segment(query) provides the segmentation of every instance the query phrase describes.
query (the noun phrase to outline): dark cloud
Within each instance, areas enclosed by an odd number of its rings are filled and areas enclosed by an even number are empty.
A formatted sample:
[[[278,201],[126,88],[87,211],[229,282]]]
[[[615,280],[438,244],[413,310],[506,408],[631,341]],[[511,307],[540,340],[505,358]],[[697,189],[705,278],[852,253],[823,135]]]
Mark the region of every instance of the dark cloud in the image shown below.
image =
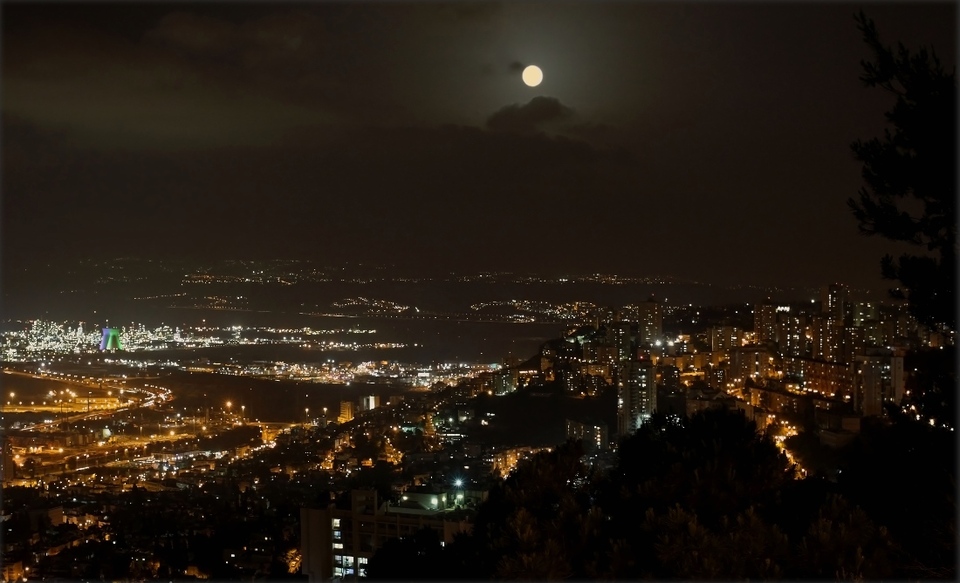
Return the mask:
[[[277,54],[283,51],[285,35],[267,34],[268,26],[256,34],[209,20],[180,15],[162,24],[164,43],[135,41],[85,28],[52,27],[4,37],[3,112],[21,120],[63,132],[76,143],[135,148],[203,148],[238,143],[271,143],[293,129],[336,123],[340,116],[324,104],[302,100],[288,94],[291,83],[250,82],[250,76],[231,69],[216,70],[198,55],[221,58],[236,50],[242,62],[263,62],[262,68],[279,69]]]
[[[245,39],[241,36],[238,25],[209,17],[181,11],[177,11],[164,16],[156,26],[144,35],[144,41],[167,46],[184,54],[218,58],[226,56],[235,51]]]
[[[308,70],[322,62],[323,48],[327,36],[324,22],[312,12],[301,10],[269,14],[239,23],[184,11],[173,12],[162,18],[156,26],[144,33],[144,43],[166,47],[182,55],[200,60],[209,59],[219,64],[230,63],[247,70],[295,73]]]
[[[573,115],[573,111],[562,104],[556,98],[541,96],[537,96],[525,105],[516,104],[504,107],[490,116],[487,121],[487,127],[493,130],[510,132],[523,133],[542,131],[544,127],[552,123],[567,120]]]
[[[520,61],[514,61],[509,64],[508,69],[511,72],[521,72],[525,67]]]

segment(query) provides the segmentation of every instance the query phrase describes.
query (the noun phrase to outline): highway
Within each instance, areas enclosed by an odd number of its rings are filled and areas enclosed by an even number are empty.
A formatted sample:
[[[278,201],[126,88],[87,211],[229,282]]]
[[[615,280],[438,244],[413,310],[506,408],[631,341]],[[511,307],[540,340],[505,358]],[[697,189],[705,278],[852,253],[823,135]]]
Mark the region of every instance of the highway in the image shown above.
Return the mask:
[[[61,403],[40,405],[0,405],[0,411],[8,413],[50,412],[57,418],[25,426],[20,430],[24,432],[51,433],[61,431],[64,426],[91,421],[109,420],[116,415],[139,409],[151,409],[171,402],[175,397],[169,389],[155,385],[144,383],[142,387],[133,387],[110,381],[116,379],[78,378],[64,373],[46,372],[34,373],[5,369],[2,373],[36,379],[52,380],[85,389],[89,397],[95,390],[99,398],[118,395],[117,407],[90,409],[89,401],[73,392],[72,398]],[[185,432],[185,424],[179,432],[175,429],[142,437],[116,436],[81,446],[53,448],[48,446],[39,452],[27,452],[25,448],[13,448],[24,451],[23,458],[33,457],[40,460],[41,468],[36,472],[37,476],[72,472],[79,468],[104,466],[108,464],[141,456],[163,448],[163,444],[194,436]],[[138,381],[154,380],[160,377],[136,377]],[[21,455],[17,454],[14,459],[19,463]],[[120,394],[128,399],[119,401]]]

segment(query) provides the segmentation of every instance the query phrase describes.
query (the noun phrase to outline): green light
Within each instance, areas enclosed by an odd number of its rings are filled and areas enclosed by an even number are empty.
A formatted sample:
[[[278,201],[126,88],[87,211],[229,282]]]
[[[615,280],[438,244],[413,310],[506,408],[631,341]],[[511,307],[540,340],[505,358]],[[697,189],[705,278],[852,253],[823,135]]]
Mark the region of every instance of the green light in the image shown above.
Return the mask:
[[[122,348],[118,329],[112,328],[104,328],[100,348],[102,351],[109,350],[121,350]]]

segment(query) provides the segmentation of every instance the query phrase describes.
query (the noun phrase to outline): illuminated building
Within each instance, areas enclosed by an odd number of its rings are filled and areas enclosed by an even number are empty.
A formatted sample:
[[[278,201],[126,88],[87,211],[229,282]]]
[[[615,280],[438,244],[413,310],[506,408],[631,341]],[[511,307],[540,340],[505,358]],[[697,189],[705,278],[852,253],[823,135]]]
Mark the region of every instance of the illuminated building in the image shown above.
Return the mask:
[[[585,363],[594,363],[598,361],[598,347],[596,342],[591,339],[585,339],[582,344],[582,358]]]
[[[707,367],[706,381],[709,386],[720,389],[724,388],[726,384],[727,374],[725,367],[717,365],[711,365]]]
[[[918,327],[917,321],[910,313],[906,303],[880,305],[880,328],[882,337],[880,346],[888,347],[893,346],[907,346],[911,337],[915,335]]]
[[[799,379],[805,391],[815,392],[830,397],[837,395],[847,395],[853,392],[853,373],[851,365],[797,357],[784,357],[783,367],[786,376]]]
[[[349,401],[341,401],[340,406],[340,413],[338,417],[338,423],[342,424],[353,420],[354,416],[354,406],[353,402]]]
[[[775,356],[767,347],[749,346],[731,350],[729,362],[729,377],[733,379],[764,378],[773,375]]]
[[[808,394],[799,394],[786,390],[781,386],[773,385],[768,387],[752,387],[747,390],[750,405],[778,414],[788,413],[796,417],[806,417],[814,414],[814,405],[812,395]]]
[[[680,370],[675,366],[665,364],[658,366],[658,368],[660,377],[659,382],[667,391],[677,391],[680,387]]]
[[[847,289],[845,285],[841,284],[832,284],[821,289],[821,312],[833,320],[841,323],[845,321],[847,300]]]
[[[361,397],[360,402],[360,411],[367,411],[372,410],[380,406],[380,395],[373,395],[371,396],[367,396]]]
[[[854,362],[855,356],[863,353],[866,346],[865,333],[863,327],[850,326],[844,328],[841,347],[841,356],[840,361],[846,363]]]
[[[738,327],[731,326],[710,327],[711,351],[723,351],[738,347],[742,345],[743,332]]]
[[[640,346],[654,344],[657,340],[661,340],[663,336],[662,307],[660,303],[651,295],[646,302],[642,302],[636,305],[638,322],[637,345]]]
[[[301,572],[307,576],[308,583],[336,580],[355,580],[366,577],[366,567],[370,559],[387,540],[410,536],[425,527],[437,532],[443,544],[450,544],[457,533],[469,533],[473,526],[459,513],[432,509],[439,507],[439,493],[427,504],[434,508],[410,508],[391,506],[387,503],[378,504],[377,493],[373,490],[353,490],[350,497],[350,508],[337,508],[333,504],[321,509],[301,508]]]
[[[778,309],[776,305],[766,302],[755,304],[754,311],[754,329],[758,343],[763,344],[777,341],[777,319]]]
[[[814,314],[811,319],[810,328],[812,344],[811,349],[811,357],[815,359],[830,362],[842,362],[842,350],[844,331],[842,320],[838,320],[827,314]]]
[[[625,380],[618,388],[618,435],[622,437],[635,433],[642,423],[649,419],[657,407],[656,396],[655,367],[647,362],[629,362],[625,369]]]
[[[591,453],[608,449],[609,442],[606,425],[602,423],[586,422],[580,422],[568,419],[566,421],[566,439],[582,440],[585,452]]]
[[[498,370],[493,373],[492,381],[494,394],[501,395],[515,391],[518,387],[520,375],[519,368],[516,364]]]
[[[627,322],[622,322],[618,321],[607,325],[606,332],[606,343],[607,347],[613,350],[612,355],[614,358],[615,362],[623,362],[631,359],[631,348],[632,340],[630,332],[630,324]]]
[[[791,314],[788,309],[777,313],[776,335],[776,342],[780,353],[785,356],[794,356],[801,357],[806,355],[807,349],[806,322],[804,317],[798,314]]]
[[[606,383],[611,384],[613,383],[613,376],[612,374],[611,365],[606,363],[590,363],[583,366],[581,370],[584,376],[593,376],[602,378]]]
[[[878,321],[880,312],[877,304],[873,302],[855,302],[852,306],[852,322],[853,326],[863,326],[870,321]]]
[[[884,350],[876,350],[866,355],[859,355],[855,356],[854,397],[854,407],[856,412],[864,416],[879,416],[884,414],[883,403],[900,403],[903,397],[905,382],[903,368],[903,357],[892,351]]]
[[[100,351],[115,350],[120,350],[122,349],[120,341],[119,330],[115,328],[103,328],[100,346]]]
[[[18,581],[22,578],[25,582],[27,580],[25,576],[24,566],[22,560],[10,560],[5,557],[5,560],[2,569],[3,581]]]

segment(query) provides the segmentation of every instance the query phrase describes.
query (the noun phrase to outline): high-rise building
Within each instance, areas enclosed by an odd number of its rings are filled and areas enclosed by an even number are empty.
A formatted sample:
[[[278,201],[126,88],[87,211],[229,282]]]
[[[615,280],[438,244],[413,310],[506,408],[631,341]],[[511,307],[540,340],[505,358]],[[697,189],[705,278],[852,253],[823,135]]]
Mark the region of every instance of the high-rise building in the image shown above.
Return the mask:
[[[720,326],[710,328],[710,336],[711,350],[715,352],[729,350],[741,346],[743,334],[742,330],[734,326]]]
[[[341,401],[340,406],[340,414],[338,418],[338,423],[342,424],[353,420],[354,416],[354,406],[353,402],[349,401]]]
[[[880,305],[880,321],[883,338],[881,346],[885,347],[906,345],[911,337],[915,335],[918,325],[916,319],[910,314],[908,306],[905,302]]]
[[[493,377],[493,389],[495,394],[500,395],[508,393],[516,390],[519,383],[519,366],[510,366],[497,370]]]
[[[589,363],[598,362],[598,342],[589,336],[583,340],[581,344],[582,352],[581,357],[584,363]]]
[[[836,320],[829,314],[814,314],[811,318],[810,327],[812,343],[811,352],[811,358],[827,362],[842,362],[844,333],[844,327],[841,320]]]
[[[845,321],[847,298],[847,289],[845,285],[841,284],[832,284],[821,289],[821,312],[827,315],[832,319],[841,323]]]
[[[636,305],[638,322],[637,341],[637,346],[650,345],[654,344],[658,340],[662,340],[663,334],[662,307],[660,303],[651,295],[646,302],[642,302]]]
[[[615,351],[615,360],[618,362],[623,362],[631,359],[632,353],[632,340],[629,322],[616,322],[607,325],[606,332],[606,345]]]
[[[380,395],[373,395],[361,397],[360,402],[360,411],[367,411],[372,410],[380,406]]]
[[[591,453],[608,449],[609,442],[606,424],[589,421],[582,422],[566,419],[566,435],[567,439],[582,440],[585,452]]]
[[[608,306],[603,307],[599,307],[592,313],[592,324],[594,329],[598,330],[602,324],[619,321],[619,312],[613,308]]]
[[[864,416],[879,416],[884,414],[883,407],[884,402],[899,403],[903,397],[905,382],[903,368],[903,357],[890,350],[873,350],[870,354],[856,355],[854,365],[854,407],[856,412]]]
[[[729,379],[739,384],[749,378],[757,380],[770,376],[774,369],[775,357],[768,347],[748,346],[731,350],[728,366],[729,372]]]
[[[670,365],[659,365],[658,369],[660,376],[660,384],[668,391],[678,391],[680,388],[680,371],[676,366]]]
[[[866,322],[879,320],[879,307],[877,303],[873,302],[855,302],[852,306],[852,325],[863,327]]]
[[[807,343],[805,318],[797,314],[791,313],[788,308],[777,313],[777,333],[776,340],[780,354],[787,356],[801,357],[806,355],[807,349]]]
[[[709,365],[706,369],[705,379],[708,385],[711,387],[722,390],[725,388],[728,377],[726,367],[718,365]]]
[[[843,327],[842,334],[841,357],[839,361],[845,363],[853,363],[857,354],[862,354],[866,347],[865,334],[864,328],[856,326]]]
[[[769,300],[762,303],[756,304],[754,308],[754,330],[758,343],[763,344],[777,341],[777,306],[769,302]]]
[[[656,408],[656,392],[655,367],[647,362],[632,361],[625,368],[625,377],[618,387],[618,435],[622,437],[632,434],[647,420],[651,417]]]

